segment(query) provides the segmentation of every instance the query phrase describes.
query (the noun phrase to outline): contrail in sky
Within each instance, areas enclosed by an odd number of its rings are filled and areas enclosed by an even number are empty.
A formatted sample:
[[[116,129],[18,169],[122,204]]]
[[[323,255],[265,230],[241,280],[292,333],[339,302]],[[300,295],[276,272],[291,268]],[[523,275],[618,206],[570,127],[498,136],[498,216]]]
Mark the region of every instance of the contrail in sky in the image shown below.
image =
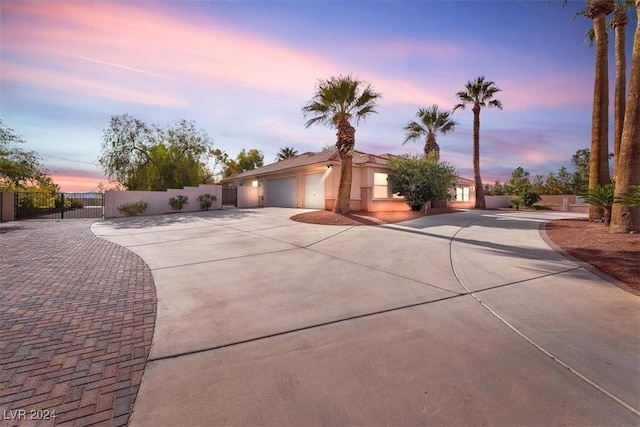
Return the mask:
[[[96,59],[59,50],[52,50],[54,52],[81,59],[91,62],[123,69],[153,76],[157,77],[164,78],[166,77],[152,72],[151,72],[137,68],[121,64],[103,61]]]

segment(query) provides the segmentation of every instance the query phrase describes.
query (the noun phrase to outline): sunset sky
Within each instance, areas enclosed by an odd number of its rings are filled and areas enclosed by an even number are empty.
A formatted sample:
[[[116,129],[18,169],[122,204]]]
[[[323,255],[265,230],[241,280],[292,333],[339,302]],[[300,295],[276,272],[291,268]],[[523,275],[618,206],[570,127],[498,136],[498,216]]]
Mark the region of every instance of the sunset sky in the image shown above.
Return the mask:
[[[456,103],[455,95],[468,80],[484,75],[503,90],[498,95],[505,109],[481,111],[481,169],[484,182],[507,179],[514,167],[521,166],[535,174],[545,174],[569,163],[575,150],[590,147],[591,107],[594,72],[594,49],[587,45],[584,37],[592,22],[582,17],[572,19],[585,0],[570,2],[564,11],[561,1],[390,1],[286,0],[133,2],[111,1],[1,1],[1,5],[0,117],[28,142],[24,148],[36,151],[62,191],[91,191],[105,179],[96,161],[110,116],[128,113],[149,123],[165,125],[182,118],[192,120],[214,140],[214,145],[234,157],[242,148],[262,150],[267,164],[272,162],[280,148],[291,145],[301,153],[335,143],[335,131],[321,126],[305,129],[301,108],[313,96],[316,80],[340,74],[353,74],[371,83],[383,95],[376,114],[356,128],[356,149],[372,153],[420,153],[423,143],[402,146],[405,124],[414,118],[417,109],[435,104],[450,110]],[[462,176],[472,177],[472,113],[469,109],[454,113],[459,125],[453,133],[438,138],[442,159],[454,165]],[[632,28],[628,30],[627,56],[630,64]]]

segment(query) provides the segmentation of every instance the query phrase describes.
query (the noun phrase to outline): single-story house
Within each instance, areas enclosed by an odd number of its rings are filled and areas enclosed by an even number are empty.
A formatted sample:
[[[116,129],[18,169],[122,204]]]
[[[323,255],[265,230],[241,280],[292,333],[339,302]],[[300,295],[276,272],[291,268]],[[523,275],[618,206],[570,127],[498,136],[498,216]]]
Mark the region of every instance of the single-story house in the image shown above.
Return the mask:
[[[338,153],[335,149],[316,153],[308,152],[224,179],[219,183],[228,186],[248,186],[257,187],[261,206],[267,206],[324,209],[332,210],[339,188],[341,160]],[[402,196],[393,195],[387,181],[389,171],[388,160],[392,154],[376,155],[355,151],[353,158],[353,175],[351,191],[350,211],[404,211],[410,209]],[[475,198],[475,187],[473,181],[463,178],[458,178],[456,189],[452,191],[452,200],[446,203],[452,207],[469,208],[474,206]]]

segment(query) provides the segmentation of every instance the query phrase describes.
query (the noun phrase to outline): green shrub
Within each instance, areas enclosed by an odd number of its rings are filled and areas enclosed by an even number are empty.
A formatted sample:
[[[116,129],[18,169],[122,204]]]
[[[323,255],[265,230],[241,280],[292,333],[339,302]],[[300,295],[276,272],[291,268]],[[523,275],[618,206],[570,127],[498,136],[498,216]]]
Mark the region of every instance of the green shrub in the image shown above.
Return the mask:
[[[77,198],[67,198],[69,199],[65,199],[65,208],[78,209],[83,208],[84,206],[83,201]],[[68,205],[67,207],[67,203],[68,201]]]
[[[117,208],[120,213],[127,216],[135,216],[142,215],[146,210],[149,204],[145,201],[141,200],[139,201],[126,203],[118,207]]]
[[[61,196],[59,194],[58,196],[54,198],[54,206],[55,208],[59,208],[63,207],[63,203],[62,202],[63,200]],[[68,208],[66,199],[65,202],[65,208]]]
[[[629,191],[617,199],[616,202],[627,206],[640,206],[640,185],[631,185]]]
[[[178,210],[178,211],[183,209],[184,205],[188,204],[188,196],[180,195],[179,195],[175,197],[171,197],[169,200],[169,204],[174,210]]]
[[[450,199],[449,189],[455,186],[456,172],[452,166],[445,162],[438,162],[434,156],[417,156],[405,155],[392,158],[389,162],[391,170],[387,177],[387,181],[393,193],[403,196],[412,211],[420,211],[427,201],[438,202]]]
[[[33,208],[42,209],[49,209],[55,207],[57,207],[55,203],[56,199],[54,195],[50,194],[34,192],[25,192],[19,196],[19,206],[22,208],[35,209]]]
[[[539,205],[533,204],[535,205],[530,206],[531,209],[538,210],[552,210],[552,208],[546,205]]]
[[[199,196],[198,195],[197,201],[199,202],[201,211],[202,210],[208,210],[217,199],[218,198],[214,195],[207,193]]]
[[[588,204],[596,206],[604,210],[604,219],[605,224],[609,225],[611,216],[611,211],[614,200],[615,184],[613,183],[603,186],[599,185],[593,188],[591,188],[582,196]]]
[[[55,202],[54,203],[56,208],[61,208],[63,204],[61,200],[64,200],[64,208],[67,209],[83,208],[84,206],[81,200],[77,198],[68,198],[60,196],[55,198]]]
[[[517,210],[520,210],[520,206],[522,205],[522,200],[518,197],[516,198],[515,198],[510,201],[510,205]]]
[[[540,196],[536,193],[529,189],[527,189],[522,192],[519,197],[522,203],[525,207],[530,207],[536,203],[537,201],[541,200]]]

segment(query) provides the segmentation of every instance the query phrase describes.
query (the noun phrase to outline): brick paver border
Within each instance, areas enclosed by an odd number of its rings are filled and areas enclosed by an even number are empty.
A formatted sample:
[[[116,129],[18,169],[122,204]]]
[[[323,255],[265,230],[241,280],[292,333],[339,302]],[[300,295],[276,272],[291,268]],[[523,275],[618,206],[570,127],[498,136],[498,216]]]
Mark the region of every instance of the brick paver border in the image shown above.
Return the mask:
[[[122,247],[99,238],[90,231],[92,220],[47,220],[0,224],[0,425],[66,425],[83,426],[96,424],[116,426],[126,425],[136,397],[149,353],[156,315],[155,287],[150,269],[137,255]]]

